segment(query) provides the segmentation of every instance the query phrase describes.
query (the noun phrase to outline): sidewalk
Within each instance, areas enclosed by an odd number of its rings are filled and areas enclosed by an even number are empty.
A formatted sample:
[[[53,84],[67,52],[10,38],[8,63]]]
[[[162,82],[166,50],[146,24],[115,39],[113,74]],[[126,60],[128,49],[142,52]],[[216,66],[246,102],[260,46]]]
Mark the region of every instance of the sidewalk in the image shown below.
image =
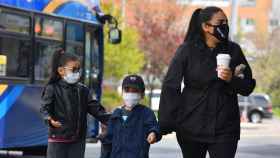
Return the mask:
[[[274,118],[271,120],[263,120],[263,122],[261,123],[256,124],[250,123],[241,123],[241,137],[276,137],[280,137],[280,121],[278,118]]]

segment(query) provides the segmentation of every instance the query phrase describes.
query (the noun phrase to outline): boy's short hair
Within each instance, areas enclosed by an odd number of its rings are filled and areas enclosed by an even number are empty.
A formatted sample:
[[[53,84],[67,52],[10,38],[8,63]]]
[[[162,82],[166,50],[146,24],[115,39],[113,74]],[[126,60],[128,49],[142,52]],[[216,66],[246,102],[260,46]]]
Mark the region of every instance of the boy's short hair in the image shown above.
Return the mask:
[[[143,80],[141,76],[135,75],[129,75],[125,77],[122,83],[122,89],[129,87],[141,90],[144,94],[145,90],[145,85]]]

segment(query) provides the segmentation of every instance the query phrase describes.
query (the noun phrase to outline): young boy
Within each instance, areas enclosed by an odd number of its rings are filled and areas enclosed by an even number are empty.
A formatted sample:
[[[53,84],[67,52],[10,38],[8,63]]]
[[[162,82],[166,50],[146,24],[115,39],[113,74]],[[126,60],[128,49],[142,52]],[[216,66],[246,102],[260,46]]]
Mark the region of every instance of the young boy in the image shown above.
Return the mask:
[[[155,116],[152,110],[145,106],[139,103],[144,96],[145,91],[145,87],[143,79],[137,75],[130,75],[125,77],[122,84],[122,95],[124,104],[121,108],[117,108],[113,113],[109,121],[108,126],[107,137],[112,143],[112,148],[110,158],[148,158],[150,145],[160,140],[161,136],[159,132],[159,127]]]

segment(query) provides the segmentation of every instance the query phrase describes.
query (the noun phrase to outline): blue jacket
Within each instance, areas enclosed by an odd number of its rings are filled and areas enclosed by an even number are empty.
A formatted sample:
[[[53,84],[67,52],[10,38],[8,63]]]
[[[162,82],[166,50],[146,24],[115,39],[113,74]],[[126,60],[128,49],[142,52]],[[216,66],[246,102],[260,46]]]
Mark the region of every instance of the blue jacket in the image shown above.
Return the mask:
[[[149,158],[149,151],[150,145],[147,141],[147,137],[150,132],[155,132],[157,137],[157,141],[161,140],[161,136],[159,130],[159,126],[157,122],[156,118],[152,110],[142,105],[136,105],[133,109],[129,114],[127,119],[123,122],[122,115],[122,110],[119,108],[114,111],[109,121],[108,126],[108,138],[112,141],[112,145],[111,158]]]

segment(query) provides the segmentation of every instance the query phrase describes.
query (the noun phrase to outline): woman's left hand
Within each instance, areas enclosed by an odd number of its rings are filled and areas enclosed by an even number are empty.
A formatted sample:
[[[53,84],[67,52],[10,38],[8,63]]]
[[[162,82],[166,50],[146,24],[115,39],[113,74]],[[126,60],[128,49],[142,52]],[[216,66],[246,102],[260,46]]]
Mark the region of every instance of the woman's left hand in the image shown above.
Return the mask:
[[[152,132],[148,135],[147,140],[149,144],[154,144],[156,141],[156,134],[153,132]]]
[[[218,77],[223,80],[227,82],[230,82],[232,78],[232,74],[233,75],[231,70],[232,69],[221,66],[218,66],[217,70],[218,72]]]

